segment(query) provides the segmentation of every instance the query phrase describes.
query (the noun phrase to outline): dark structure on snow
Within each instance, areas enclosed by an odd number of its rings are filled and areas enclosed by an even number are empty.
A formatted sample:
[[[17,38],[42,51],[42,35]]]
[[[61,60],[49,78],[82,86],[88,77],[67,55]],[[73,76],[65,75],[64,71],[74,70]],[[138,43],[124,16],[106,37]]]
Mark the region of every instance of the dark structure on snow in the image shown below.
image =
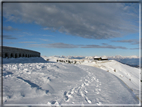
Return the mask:
[[[0,56],[4,58],[13,58],[26,57],[40,57],[40,53],[39,52],[26,49],[17,48],[13,47],[1,46],[2,51],[0,52]]]
[[[94,60],[103,60],[100,58],[94,58]]]
[[[95,57],[92,59],[97,60],[109,60],[105,57]]]

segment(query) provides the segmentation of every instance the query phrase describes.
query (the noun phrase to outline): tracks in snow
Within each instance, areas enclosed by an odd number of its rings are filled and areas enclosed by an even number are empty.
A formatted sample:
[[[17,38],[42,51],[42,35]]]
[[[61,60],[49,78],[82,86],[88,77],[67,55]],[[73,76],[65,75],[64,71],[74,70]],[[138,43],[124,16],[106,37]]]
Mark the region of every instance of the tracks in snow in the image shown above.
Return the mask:
[[[81,66],[75,65],[77,66],[81,69],[87,72],[87,75],[84,77],[82,77],[78,84],[77,84],[72,88],[68,91],[65,91],[64,94],[64,102],[67,103],[77,104],[77,103],[81,104],[79,103],[89,104],[94,103],[98,104],[102,103],[98,100],[100,99],[95,98],[96,93],[97,94],[100,94],[101,88],[100,89],[101,83],[94,74],[90,72],[88,68],[82,68]],[[80,101],[81,102],[76,102],[76,101]]]

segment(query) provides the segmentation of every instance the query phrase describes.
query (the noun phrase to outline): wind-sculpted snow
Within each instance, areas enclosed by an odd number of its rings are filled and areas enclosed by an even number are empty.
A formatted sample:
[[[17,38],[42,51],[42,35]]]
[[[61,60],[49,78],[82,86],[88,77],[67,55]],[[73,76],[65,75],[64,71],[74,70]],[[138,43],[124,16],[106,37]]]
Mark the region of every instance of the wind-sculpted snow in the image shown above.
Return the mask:
[[[3,66],[3,74],[4,72],[3,79],[3,98],[4,104],[8,105],[15,104],[39,104],[39,107],[41,104],[54,105],[81,105],[85,104],[89,105],[95,104],[93,105],[114,104],[124,104],[122,105],[129,104],[139,104],[139,100],[138,100],[130,89],[118,78],[110,73],[95,67],[88,66],[84,65],[71,64],[59,63],[48,63],[50,62],[44,63],[34,63],[35,59],[31,59],[30,63],[22,63],[22,59],[20,63],[15,63],[13,59],[13,63],[4,63]]]

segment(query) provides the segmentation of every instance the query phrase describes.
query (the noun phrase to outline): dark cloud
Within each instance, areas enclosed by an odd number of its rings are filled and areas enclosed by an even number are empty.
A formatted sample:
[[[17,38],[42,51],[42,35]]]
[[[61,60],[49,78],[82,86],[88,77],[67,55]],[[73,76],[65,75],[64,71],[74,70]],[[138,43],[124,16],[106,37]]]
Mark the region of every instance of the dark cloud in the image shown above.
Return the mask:
[[[135,3],[127,5],[123,3],[43,3],[4,3],[3,8],[4,17],[7,18],[7,21],[11,21],[25,23],[29,23],[33,22],[42,26],[44,30],[51,30],[55,31],[57,30],[64,33],[70,34],[75,36],[79,36],[84,38],[95,39],[105,39],[119,37],[129,33],[138,32],[138,12],[138,8],[139,4]]]
[[[4,42],[4,44],[9,45],[7,44],[11,45],[16,43],[15,42]]]
[[[25,34],[29,36],[33,36],[33,34],[28,32],[23,32],[23,34]]]
[[[50,44],[32,44],[28,46],[33,47],[39,47],[52,48],[102,48],[115,49],[128,49],[126,47],[118,46],[114,46],[106,44],[104,45],[105,44],[101,45],[97,45],[91,44],[93,45],[76,45],[72,44],[58,43],[54,43]]]
[[[129,48],[132,50],[138,50],[140,48]]]
[[[24,41],[22,42],[18,42],[21,43],[27,43],[25,44],[30,43],[37,43],[33,41]]]
[[[18,39],[10,35],[3,35],[3,39]]]
[[[116,42],[125,43],[129,43],[134,45],[139,44],[139,40],[133,39],[129,40],[112,40],[112,42]]]
[[[102,48],[115,49],[128,49],[126,47],[118,46],[114,46],[103,43],[103,45],[87,45],[80,48]]]
[[[35,48],[39,47],[43,47],[41,48],[45,47],[46,44],[28,44],[27,47],[37,47]]]
[[[19,30],[10,26],[5,26],[4,25],[3,30],[8,31],[16,31]]]
[[[52,44],[48,44],[47,47],[50,48],[78,48],[78,46],[76,45],[71,44],[59,43],[54,43]]]

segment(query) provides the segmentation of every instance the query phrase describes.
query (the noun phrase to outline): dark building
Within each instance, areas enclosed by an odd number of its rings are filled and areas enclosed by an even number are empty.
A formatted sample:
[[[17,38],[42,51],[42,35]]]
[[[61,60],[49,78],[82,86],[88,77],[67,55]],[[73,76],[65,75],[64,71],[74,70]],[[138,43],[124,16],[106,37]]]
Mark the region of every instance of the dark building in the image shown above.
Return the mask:
[[[25,57],[40,57],[40,53],[36,51],[25,49],[17,48],[13,47],[1,46],[2,51],[0,52],[0,56],[4,58],[8,57],[6,58],[12,58]]]

